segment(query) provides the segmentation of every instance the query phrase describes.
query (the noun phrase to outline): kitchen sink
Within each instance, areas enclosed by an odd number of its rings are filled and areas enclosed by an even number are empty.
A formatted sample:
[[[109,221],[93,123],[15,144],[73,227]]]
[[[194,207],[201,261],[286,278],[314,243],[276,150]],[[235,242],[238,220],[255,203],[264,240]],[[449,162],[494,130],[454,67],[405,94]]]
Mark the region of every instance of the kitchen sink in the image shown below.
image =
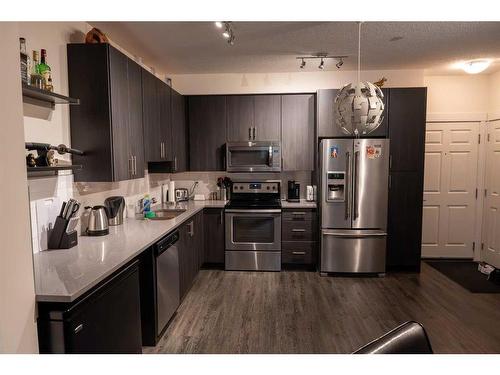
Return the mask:
[[[152,218],[149,219],[153,220],[169,220],[174,218],[187,211],[185,210],[187,209],[155,209],[157,210],[152,210],[154,211],[156,216]]]

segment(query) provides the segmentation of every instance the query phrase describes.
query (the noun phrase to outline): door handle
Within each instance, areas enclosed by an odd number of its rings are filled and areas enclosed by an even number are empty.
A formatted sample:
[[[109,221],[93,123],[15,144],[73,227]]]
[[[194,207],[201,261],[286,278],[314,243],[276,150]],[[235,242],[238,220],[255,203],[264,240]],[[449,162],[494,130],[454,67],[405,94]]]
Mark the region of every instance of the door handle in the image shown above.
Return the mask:
[[[253,140],[257,139],[256,138],[256,129],[257,128],[253,127]]]
[[[130,176],[133,176],[133,162],[132,155],[128,160],[128,171]]]
[[[177,172],[177,158],[175,155],[174,160],[174,172]]]
[[[137,174],[137,169],[136,156],[133,156],[133,164],[134,176],[138,175]]]
[[[292,251],[292,254],[295,255],[304,255],[307,253],[304,251]]]
[[[306,231],[304,230],[306,229],[292,229],[292,232],[301,232],[301,233]]]
[[[80,332],[83,328],[83,324],[79,324],[76,328],[75,326],[74,332],[75,334]]]
[[[349,196],[349,186],[350,166],[350,153],[346,151],[346,174],[344,190],[344,198],[346,195]],[[349,204],[350,199],[345,199],[345,220],[349,219],[349,213],[350,209]]]
[[[163,142],[160,142],[160,157],[162,160],[164,156],[162,155],[164,155],[163,152]]]
[[[220,223],[222,226],[223,222],[223,217],[224,213],[222,209],[220,212]]]
[[[249,127],[248,129],[249,133],[249,138],[248,136],[249,140],[252,140],[252,136],[251,129],[253,128]]]
[[[305,216],[305,212],[292,212],[292,215],[301,216]]]
[[[188,225],[189,229],[188,233],[192,238],[194,235],[194,221],[191,221]]]
[[[354,177],[353,182],[354,180],[353,193],[353,219],[355,220],[359,217],[358,204],[358,169],[359,151],[354,152],[354,174],[353,172]]]

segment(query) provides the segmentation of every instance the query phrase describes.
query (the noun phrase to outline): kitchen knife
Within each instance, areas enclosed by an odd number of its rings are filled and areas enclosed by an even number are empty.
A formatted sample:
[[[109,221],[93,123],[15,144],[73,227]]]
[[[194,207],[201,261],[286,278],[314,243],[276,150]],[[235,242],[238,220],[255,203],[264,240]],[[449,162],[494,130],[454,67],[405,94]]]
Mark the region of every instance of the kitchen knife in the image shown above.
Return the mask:
[[[61,208],[60,212],[59,217],[64,218],[64,214],[66,205],[66,201],[64,201],[61,207]]]

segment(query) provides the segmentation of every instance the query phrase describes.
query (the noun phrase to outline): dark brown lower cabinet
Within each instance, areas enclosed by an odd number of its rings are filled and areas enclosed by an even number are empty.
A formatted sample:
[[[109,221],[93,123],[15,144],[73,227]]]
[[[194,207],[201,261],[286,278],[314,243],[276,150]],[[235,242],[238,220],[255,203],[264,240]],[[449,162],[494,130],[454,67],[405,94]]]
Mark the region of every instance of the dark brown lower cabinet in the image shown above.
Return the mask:
[[[203,214],[201,211],[180,226],[179,231],[180,237],[178,242],[179,260],[180,295],[181,300],[185,296],[191,287],[200,269],[203,262],[203,245],[204,241],[203,230]]]
[[[38,333],[40,353],[70,353],[74,354],[97,353],[117,354],[122,353],[142,353],[142,348],[138,261],[137,260],[105,281],[83,297],[72,303],[38,303]]]
[[[420,271],[421,246],[422,226],[422,217],[423,177],[421,172],[392,172],[390,175],[390,182],[388,216],[388,228],[387,261],[388,270],[401,270]]]
[[[316,213],[316,209],[283,209],[282,214],[282,265],[299,265],[312,267],[317,263],[318,231],[318,227]]]
[[[220,208],[205,208],[204,213],[204,263],[211,265],[223,265],[225,261],[225,243],[224,220],[224,209]]]

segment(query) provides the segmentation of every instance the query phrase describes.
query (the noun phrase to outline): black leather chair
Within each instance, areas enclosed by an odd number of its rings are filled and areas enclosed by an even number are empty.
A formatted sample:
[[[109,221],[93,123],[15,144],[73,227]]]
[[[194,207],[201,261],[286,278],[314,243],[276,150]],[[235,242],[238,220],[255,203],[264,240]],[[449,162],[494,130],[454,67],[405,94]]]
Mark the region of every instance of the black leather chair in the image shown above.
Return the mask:
[[[352,354],[434,354],[427,334],[424,328],[420,323],[409,321],[388,332],[379,338],[371,342],[357,350]]]

